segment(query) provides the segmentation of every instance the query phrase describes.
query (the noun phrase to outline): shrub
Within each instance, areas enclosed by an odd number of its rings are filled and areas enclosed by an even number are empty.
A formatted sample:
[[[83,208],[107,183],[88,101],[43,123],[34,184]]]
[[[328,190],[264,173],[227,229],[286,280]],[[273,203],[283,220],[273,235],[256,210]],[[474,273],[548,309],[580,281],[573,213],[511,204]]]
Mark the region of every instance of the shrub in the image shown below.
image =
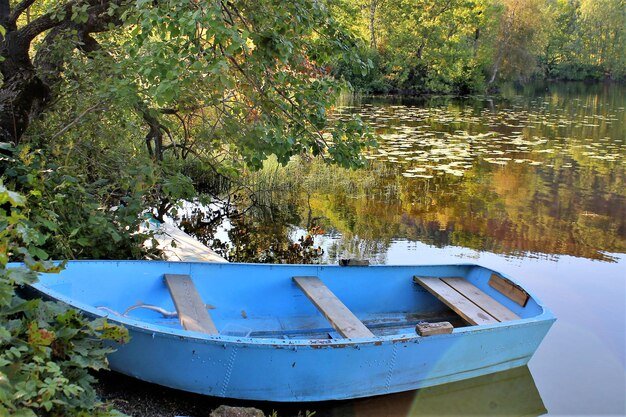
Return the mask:
[[[31,416],[121,416],[118,412],[99,402],[92,386],[94,379],[88,371],[107,368],[106,355],[113,351],[109,342],[123,343],[128,337],[125,329],[111,325],[104,320],[89,321],[76,311],[57,303],[35,299],[26,301],[18,295],[22,287],[37,281],[37,272],[58,272],[64,265],[40,260],[43,252],[39,245],[47,240],[29,219],[31,214],[24,196],[8,189],[0,182],[0,415]],[[9,267],[9,259],[24,261],[21,265]]]

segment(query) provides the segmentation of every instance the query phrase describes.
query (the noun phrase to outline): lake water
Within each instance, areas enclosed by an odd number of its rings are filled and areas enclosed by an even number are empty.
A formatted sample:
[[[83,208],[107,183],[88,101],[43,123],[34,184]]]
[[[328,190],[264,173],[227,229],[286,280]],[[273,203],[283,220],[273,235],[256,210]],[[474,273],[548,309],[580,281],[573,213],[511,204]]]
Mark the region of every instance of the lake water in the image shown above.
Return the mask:
[[[504,99],[479,98],[460,100],[437,98],[421,101],[381,99],[360,100],[334,109],[337,119],[359,114],[380,137],[379,148],[367,152],[368,167],[361,171],[347,171],[317,163],[295,163],[285,169],[271,167],[249,178],[265,208],[252,210],[216,236],[239,247],[236,260],[271,253],[316,225],[315,243],[325,250],[321,261],[333,263],[340,258],[363,258],[379,264],[422,264],[474,262],[511,275],[552,309],[558,320],[526,368],[510,373],[408,393],[306,408],[317,410],[317,416],[348,416],[455,414],[492,415],[626,415],[626,87],[614,85],[559,84],[530,87],[522,91],[508,91]]]

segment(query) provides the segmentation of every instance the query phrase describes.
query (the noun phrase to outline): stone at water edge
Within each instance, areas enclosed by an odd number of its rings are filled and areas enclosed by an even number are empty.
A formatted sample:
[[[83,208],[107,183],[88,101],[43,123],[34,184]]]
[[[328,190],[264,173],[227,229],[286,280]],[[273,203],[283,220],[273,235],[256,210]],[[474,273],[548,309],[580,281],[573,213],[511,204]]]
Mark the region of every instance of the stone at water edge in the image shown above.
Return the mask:
[[[211,412],[210,417],[265,417],[264,413],[260,410],[252,407],[233,407],[222,405],[216,409]]]

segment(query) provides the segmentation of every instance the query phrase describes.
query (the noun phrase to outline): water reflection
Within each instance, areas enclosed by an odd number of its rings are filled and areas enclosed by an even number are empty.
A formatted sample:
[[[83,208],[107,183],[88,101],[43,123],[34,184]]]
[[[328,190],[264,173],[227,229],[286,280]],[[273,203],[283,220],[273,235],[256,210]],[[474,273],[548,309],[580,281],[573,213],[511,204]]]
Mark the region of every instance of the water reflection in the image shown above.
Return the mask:
[[[328,413],[321,410],[315,414],[322,416],[378,417],[382,416],[395,417],[444,416],[539,416],[547,412],[528,367],[521,367],[510,370],[452,383],[419,390],[355,401],[333,409]]]
[[[398,238],[422,242],[440,247],[458,246],[515,256],[526,256],[530,253],[580,256],[593,259],[612,260],[606,253],[626,253],[626,113],[624,107],[626,89],[622,86],[584,91],[567,86],[542,91],[540,96],[518,96],[496,102],[484,99],[460,100],[435,99],[417,104],[379,100],[342,107],[335,112],[337,117],[358,112],[381,136],[380,148],[368,153],[369,163],[365,170],[351,171],[327,166],[319,161],[296,160],[283,170],[271,165],[260,173],[250,173],[247,181],[259,190],[253,200],[266,202],[261,209],[249,211],[247,230],[282,228],[280,232],[286,240],[293,227],[308,229],[312,222],[326,230],[326,261],[333,262],[337,257],[358,256],[384,263],[389,244]]]
[[[135,380],[120,374],[109,372],[99,374],[100,385],[99,390],[103,398],[115,398],[116,406],[122,411],[134,416],[138,413],[150,415],[181,415],[197,417],[208,417],[212,410],[223,404],[235,406],[260,408],[267,415],[272,415],[275,411],[279,417],[302,416],[306,415],[306,411],[315,412],[315,417],[408,417],[431,416],[537,416],[545,414],[546,410],[528,367],[521,367],[506,371],[434,387],[394,394],[354,400],[297,404],[239,401],[191,394]]]
[[[316,197],[343,209],[334,213],[343,218],[346,211],[354,219],[375,217],[387,224],[381,229],[394,231],[392,238],[404,238],[433,244],[441,247],[451,245],[508,254],[540,253],[573,255],[607,260],[603,252],[626,252],[626,142],[625,88],[617,86],[610,90],[590,87],[585,92],[567,85],[552,88],[538,96],[518,96],[495,103],[488,100],[433,100],[418,104],[377,101],[342,108],[339,117],[346,113],[359,113],[381,136],[380,148],[368,154],[366,158],[396,168],[371,183],[375,188],[388,189],[393,180],[396,193],[384,196],[370,195],[366,202],[342,198],[339,190],[319,189],[313,191]],[[368,239],[374,237],[355,225],[354,230],[338,230]]]

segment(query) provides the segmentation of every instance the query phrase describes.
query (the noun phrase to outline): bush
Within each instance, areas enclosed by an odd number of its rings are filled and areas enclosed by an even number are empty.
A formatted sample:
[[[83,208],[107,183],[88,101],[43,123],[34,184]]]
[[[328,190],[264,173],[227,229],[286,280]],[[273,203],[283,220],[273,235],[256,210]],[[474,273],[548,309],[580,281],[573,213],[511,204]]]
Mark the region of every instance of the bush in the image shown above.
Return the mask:
[[[32,151],[27,148],[12,149],[12,158],[4,173],[4,180],[6,185],[24,196],[27,208],[25,221],[34,235],[26,249],[42,260],[55,259],[141,259],[149,255],[158,255],[154,250],[144,248],[142,244],[148,239],[149,235],[137,233],[144,208],[143,198],[151,183],[148,173],[129,173],[133,177],[126,188],[121,188],[121,180],[116,185],[106,180],[90,182],[81,174],[71,175],[67,170],[53,163],[48,163],[40,151]]]
[[[0,353],[0,415],[31,416],[115,416],[122,415],[98,401],[92,385],[94,379],[88,371],[107,368],[106,355],[114,350],[105,341],[124,342],[128,336],[125,329],[108,324],[105,320],[89,321],[75,311],[53,302],[47,302],[37,299],[26,301],[17,294],[22,286],[36,282],[38,272],[58,272],[63,266],[37,260],[43,252],[38,246],[46,240],[29,220],[30,211],[26,206],[26,197],[9,190],[0,181]],[[22,267],[7,268],[9,259],[20,260],[24,262]]]
[[[556,65],[551,68],[548,76],[553,79],[572,81],[595,81],[602,80],[607,77],[602,68],[593,65],[578,63],[564,62]]]

